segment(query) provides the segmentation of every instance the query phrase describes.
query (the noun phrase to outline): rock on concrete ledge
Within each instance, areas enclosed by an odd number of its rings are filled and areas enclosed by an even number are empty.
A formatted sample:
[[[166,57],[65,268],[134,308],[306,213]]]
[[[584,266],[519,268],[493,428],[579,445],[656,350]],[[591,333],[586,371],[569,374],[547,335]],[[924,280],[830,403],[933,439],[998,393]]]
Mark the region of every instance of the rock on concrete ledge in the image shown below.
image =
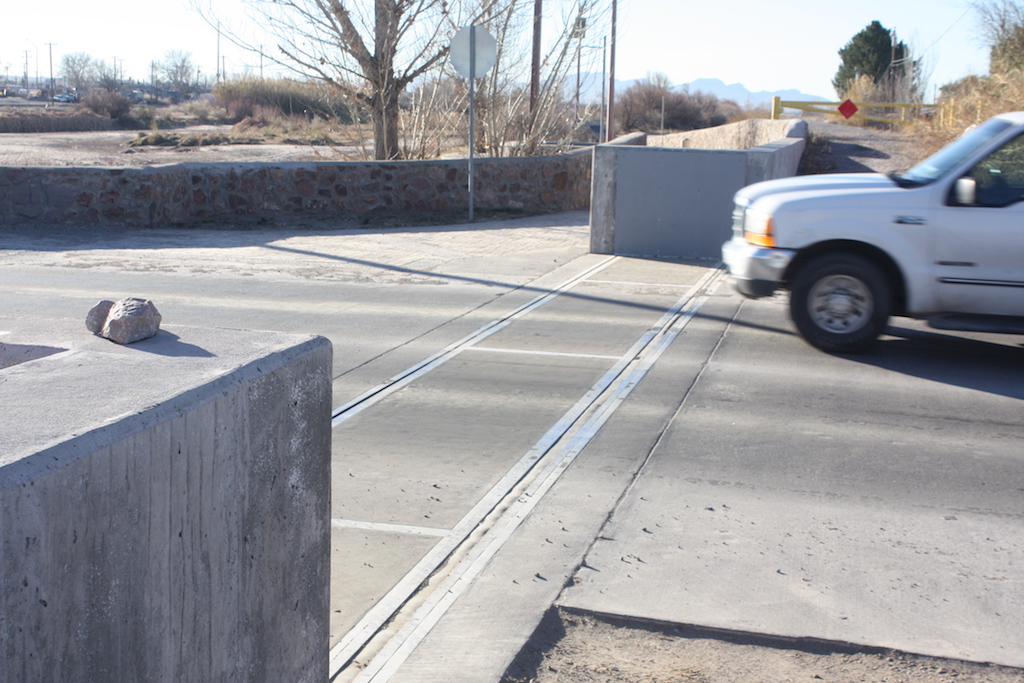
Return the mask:
[[[117,681],[326,681],[329,653],[329,601],[331,346],[323,337],[171,326],[132,346],[117,346],[84,330],[80,322],[0,317],[0,338],[8,349],[37,347],[55,350],[0,370],[0,681],[104,680]]]

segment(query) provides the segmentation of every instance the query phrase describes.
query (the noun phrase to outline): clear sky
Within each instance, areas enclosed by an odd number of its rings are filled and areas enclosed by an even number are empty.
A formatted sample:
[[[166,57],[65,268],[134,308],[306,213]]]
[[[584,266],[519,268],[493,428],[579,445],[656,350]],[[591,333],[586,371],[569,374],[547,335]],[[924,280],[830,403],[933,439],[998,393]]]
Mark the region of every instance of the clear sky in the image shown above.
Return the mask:
[[[676,85],[702,78],[717,78],[727,83],[743,83],[750,91],[792,89],[828,98],[834,97],[830,82],[839,65],[837,50],[874,19],[881,22],[923,58],[930,78],[929,98],[934,95],[934,87],[969,74],[987,74],[987,51],[977,38],[978,27],[974,0],[620,0],[616,77],[620,80],[642,78],[651,72],[663,72]],[[51,42],[55,74],[64,53],[84,52],[111,65],[117,59],[119,70],[134,78],[148,79],[150,63],[173,49],[189,53],[204,75],[216,72],[217,33],[190,8],[187,0],[5,0],[0,16],[4,29],[0,50],[0,68],[14,78],[24,73],[27,56],[29,76],[48,77]],[[220,41],[228,74],[259,70],[259,57]],[[214,0],[214,5],[228,17],[238,16],[239,0]]]

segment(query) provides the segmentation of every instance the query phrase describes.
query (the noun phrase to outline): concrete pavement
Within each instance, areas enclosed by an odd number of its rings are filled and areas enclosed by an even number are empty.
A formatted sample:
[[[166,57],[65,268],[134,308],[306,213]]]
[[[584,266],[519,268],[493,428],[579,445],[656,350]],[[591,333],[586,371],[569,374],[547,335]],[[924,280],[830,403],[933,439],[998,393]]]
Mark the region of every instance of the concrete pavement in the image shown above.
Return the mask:
[[[875,356],[844,360],[818,353],[794,336],[781,301],[745,302],[731,292],[711,265],[587,255],[584,213],[481,226],[370,231],[147,231],[100,236],[0,234],[0,313],[78,317],[100,297],[135,295],[154,299],[167,320],[179,323],[309,332],[327,335],[335,345],[332,642],[338,680],[497,680],[551,604],[626,616],[771,634],[822,638],[1024,666],[1023,628],[1024,464],[1020,448],[1024,369],[1018,337],[936,334],[903,320]]]

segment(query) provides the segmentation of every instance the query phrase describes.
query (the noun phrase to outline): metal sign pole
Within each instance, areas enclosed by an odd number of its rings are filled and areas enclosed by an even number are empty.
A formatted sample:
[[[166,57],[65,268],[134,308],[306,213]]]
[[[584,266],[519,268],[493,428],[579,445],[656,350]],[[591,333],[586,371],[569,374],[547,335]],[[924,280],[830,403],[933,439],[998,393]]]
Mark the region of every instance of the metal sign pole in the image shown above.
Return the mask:
[[[469,79],[469,128],[468,183],[469,217],[470,222],[474,219],[475,191],[474,172],[475,142],[475,79],[482,76],[496,64],[497,56],[497,43],[484,26],[470,25],[459,30],[453,38],[450,47],[450,60],[460,75]]]
[[[475,81],[476,59],[476,42],[475,38],[476,26],[471,24],[469,35],[469,86],[470,90],[469,135],[468,179],[469,187],[469,219],[471,223],[474,218],[474,159],[475,137]]]

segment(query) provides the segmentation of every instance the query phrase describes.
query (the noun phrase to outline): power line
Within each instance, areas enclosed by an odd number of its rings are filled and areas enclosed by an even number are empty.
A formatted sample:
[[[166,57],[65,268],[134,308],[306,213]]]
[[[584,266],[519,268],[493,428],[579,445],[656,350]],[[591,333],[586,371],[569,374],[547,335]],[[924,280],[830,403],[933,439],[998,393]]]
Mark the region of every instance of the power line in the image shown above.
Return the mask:
[[[980,0],[972,0],[972,2],[959,18],[952,23],[940,36],[933,41],[933,43],[923,50],[922,55],[928,52],[958,24],[966,17],[969,12],[975,9]]]

